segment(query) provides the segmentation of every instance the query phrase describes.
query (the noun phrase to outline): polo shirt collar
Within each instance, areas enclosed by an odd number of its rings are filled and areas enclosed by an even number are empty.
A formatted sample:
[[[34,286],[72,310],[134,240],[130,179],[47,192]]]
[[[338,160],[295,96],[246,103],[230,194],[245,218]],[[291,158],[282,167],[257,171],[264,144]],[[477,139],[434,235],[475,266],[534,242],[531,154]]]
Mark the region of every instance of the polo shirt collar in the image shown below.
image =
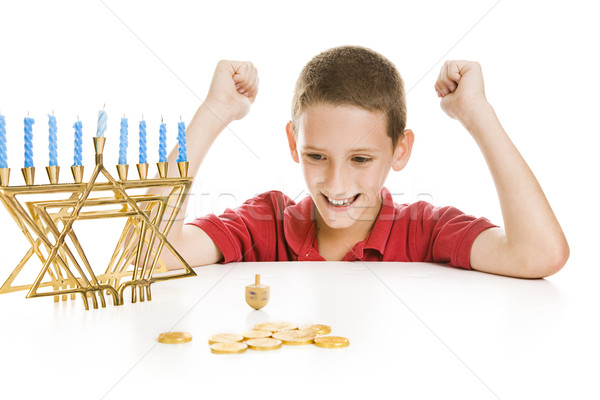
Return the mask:
[[[313,249],[313,243],[315,239],[315,207],[311,197],[307,196],[296,204],[286,207],[284,214],[284,233],[287,244],[292,251],[301,258],[308,247]],[[363,249],[372,249],[376,250],[383,256],[387,244],[395,216],[395,209],[392,196],[384,186],[381,191],[382,206],[372,230],[364,241],[358,242],[353,251],[358,252],[357,256],[362,257]]]
[[[301,254],[304,252],[303,248],[307,246],[311,246],[315,236],[315,207],[310,195],[295,204],[287,207],[284,211],[284,234],[287,244],[292,251],[301,258]]]
[[[381,191],[382,206],[372,230],[363,243],[365,248],[377,250],[382,255],[384,254],[386,245],[387,245],[395,217],[395,207],[391,193],[384,186]]]

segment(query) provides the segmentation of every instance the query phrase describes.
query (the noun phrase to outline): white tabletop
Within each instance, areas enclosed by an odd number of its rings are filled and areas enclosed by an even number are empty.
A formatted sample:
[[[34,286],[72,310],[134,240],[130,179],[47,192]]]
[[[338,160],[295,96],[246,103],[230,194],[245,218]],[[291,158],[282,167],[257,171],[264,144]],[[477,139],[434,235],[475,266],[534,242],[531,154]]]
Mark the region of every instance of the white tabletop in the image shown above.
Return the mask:
[[[297,398],[333,396],[347,398],[466,399],[526,399],[597,398],[600,391],[593,383],[600,374],[600,327],[597,316],[598,294],[582,296],[551,280],[522,280],[422,263],[339,263],[236,263],[195,268],[198,277],[161,282],[152,286],[153,301],[133,304],[128,297],[124,306],[85,311],[80,300],[56,303],[49,298],[24,299],[24,292],[1,295],[0,356],[0,398],[78,398],[105,399],[142,398]],[[313,346],[285,346],[276,351],[223,355],[212,354],[206,340],[215,333],[241,333],[261,321],[330,324],[333,334],[349,338],[351,345],[344,349],[324,349]],[[252,309],[244,302],[245,285],[252,283],[257,272],[271,288],[271,302],[259,312]],[[192,332],[194,341],[180,345],[158,344],[157,335],[172,330]]]

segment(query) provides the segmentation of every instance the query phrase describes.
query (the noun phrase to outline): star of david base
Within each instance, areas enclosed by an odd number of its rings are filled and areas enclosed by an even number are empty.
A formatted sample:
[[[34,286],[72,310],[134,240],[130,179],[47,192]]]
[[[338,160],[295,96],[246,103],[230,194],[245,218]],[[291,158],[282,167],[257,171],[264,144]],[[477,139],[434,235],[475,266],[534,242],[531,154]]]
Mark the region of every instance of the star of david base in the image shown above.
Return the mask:
[[[168,178],[161,172],[159,179],[115,180],[103,165],[103,151],[105,139],[96,137],[94,141],[96,164],[88,183],[61,183],[38,185],[8,186],[7,178],[0,187],[0,199],[31,246],[0,289],[0,294],[21,290],[28,290],[27,297],[54,296],[55,301],[81,295],[85,309],[89,309],[89,298],[94,308],[106,306],[106,295],[112,297],[113,305],[123,305],[126,288],[131,288],[131,302],[151,300],[151,284],[160,281],[197,275],[166,238],[178,215],[192,182],[192,178],[187,177],[187,165],[178,165],[181,177]],[[76,221],[114,219],[125,218],[125,224],[108,264],[100,274],[86,255],[82,244],[73,227]],[[16,284],[17,278],[37,259],[43,266],[32,283]],[[183,270],[168,271],[160,258],[161,252],[169,251],[180,264]],[[99,232],[97,241],[109,241]],[[160,194],[146,194],[146,190],[151,188]]]

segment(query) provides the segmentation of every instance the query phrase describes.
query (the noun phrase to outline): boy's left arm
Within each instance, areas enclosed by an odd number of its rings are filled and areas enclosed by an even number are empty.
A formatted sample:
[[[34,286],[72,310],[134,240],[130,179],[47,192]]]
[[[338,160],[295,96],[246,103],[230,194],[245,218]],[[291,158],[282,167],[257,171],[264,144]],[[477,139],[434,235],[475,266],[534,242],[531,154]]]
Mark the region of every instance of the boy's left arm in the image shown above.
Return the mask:
[[[483,231],[474,241],[470,256],[470,264],[473,269],[502,275],[526,278],[539,278],[551,275],[559,271],[565,264],[569,256],[569,247],[563,232],[536,178],[502,127],[492,107],[487,101],[485,96],[482,72],[479,63],[468,61],[447,61],[443,66],[435,86],[436,91],[441,98],[441,107],[451,117],[460,121],[473,137],[481,150],[494,180],[500,202],[505,229],[493,228]]]

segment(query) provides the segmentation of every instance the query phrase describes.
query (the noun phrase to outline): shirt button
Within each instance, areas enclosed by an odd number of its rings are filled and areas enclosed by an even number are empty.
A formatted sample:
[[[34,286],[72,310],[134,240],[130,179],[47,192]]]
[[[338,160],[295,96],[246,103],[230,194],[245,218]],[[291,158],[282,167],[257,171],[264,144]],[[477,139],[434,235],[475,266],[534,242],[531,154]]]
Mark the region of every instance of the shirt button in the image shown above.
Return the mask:
[[[305,255],[307,258],[310,254],[310,252],[307,252]]]

